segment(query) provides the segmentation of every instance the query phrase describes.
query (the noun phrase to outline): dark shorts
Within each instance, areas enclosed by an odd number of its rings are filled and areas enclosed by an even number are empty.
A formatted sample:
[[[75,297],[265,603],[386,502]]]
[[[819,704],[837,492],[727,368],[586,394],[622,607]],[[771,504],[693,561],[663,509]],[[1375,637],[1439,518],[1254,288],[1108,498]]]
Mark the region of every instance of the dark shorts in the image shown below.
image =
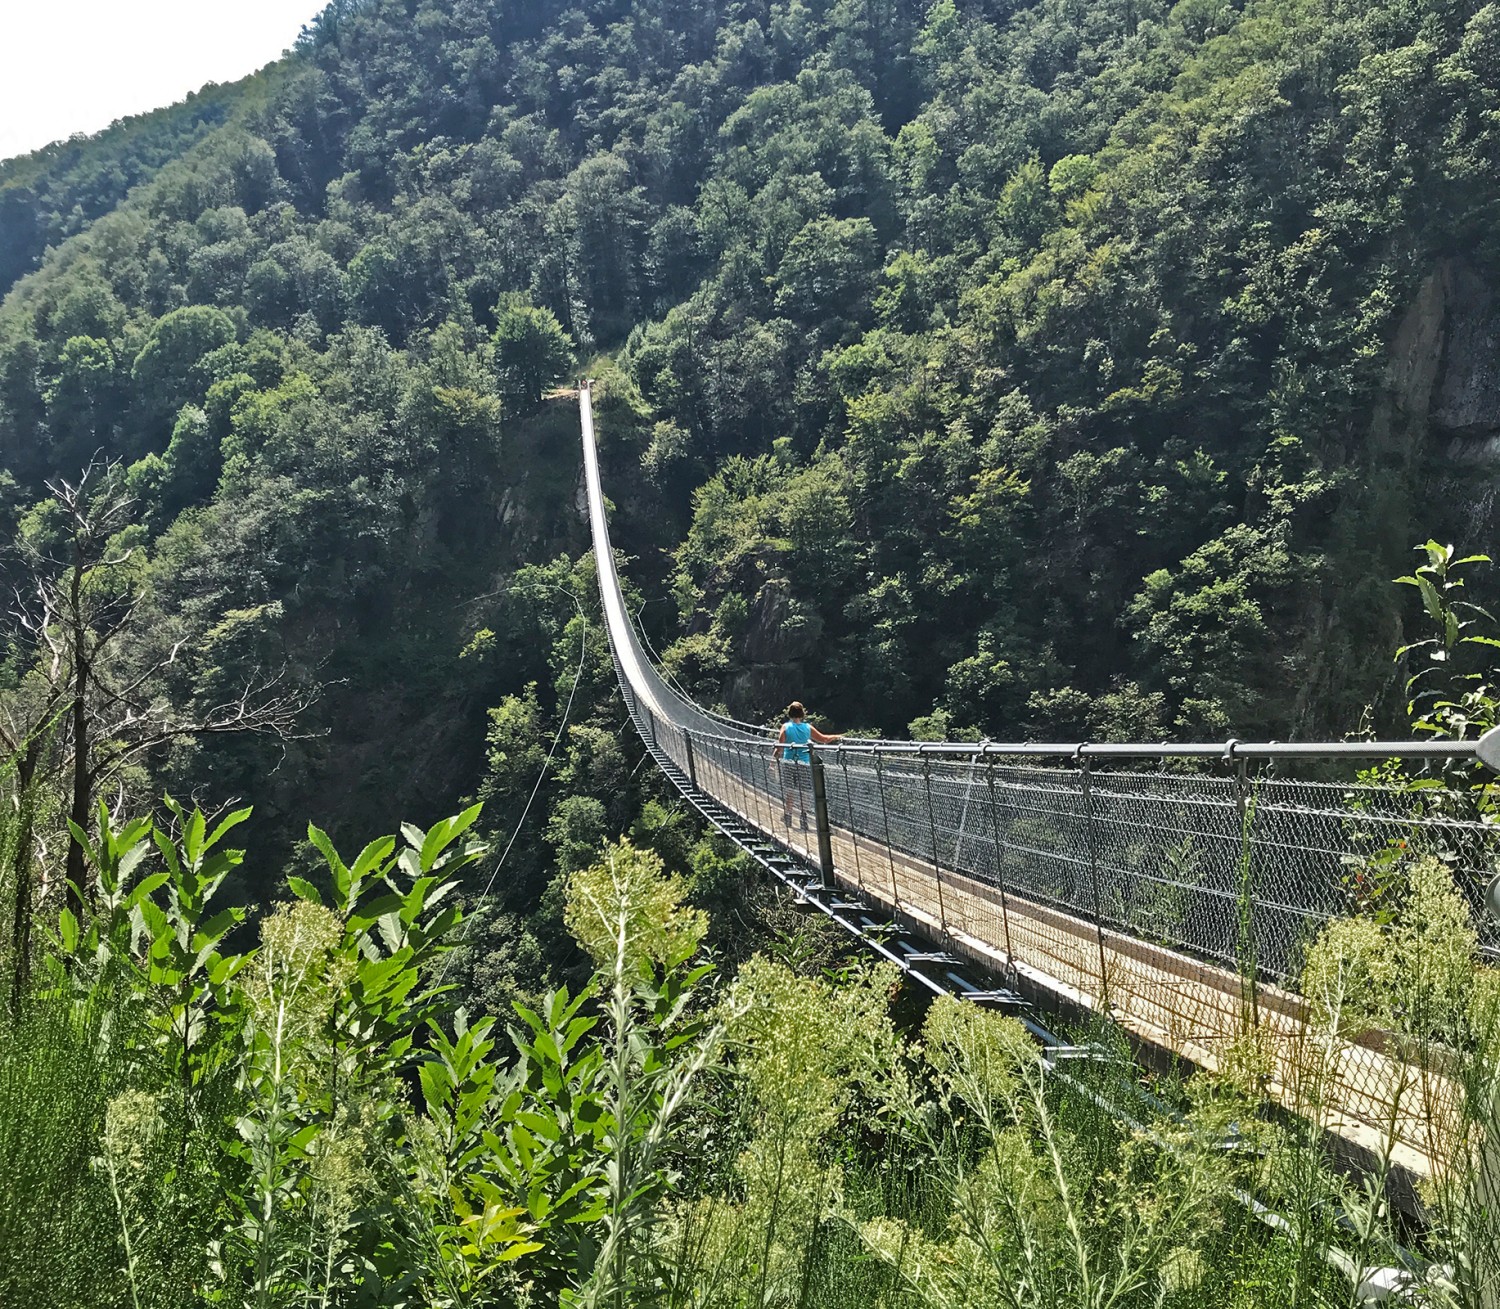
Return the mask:
[[[782,759],[778,764],[782,786],[789,804],[794,794],[804,798],[810,794],[810,762],[793,759]]]

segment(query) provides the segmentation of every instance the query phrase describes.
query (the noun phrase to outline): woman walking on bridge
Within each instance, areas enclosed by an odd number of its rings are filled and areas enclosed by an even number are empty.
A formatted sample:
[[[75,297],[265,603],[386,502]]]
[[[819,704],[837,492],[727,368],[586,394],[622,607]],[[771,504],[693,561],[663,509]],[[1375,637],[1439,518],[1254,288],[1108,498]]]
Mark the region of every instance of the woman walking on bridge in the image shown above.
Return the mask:
[[[821,745],[837,743],[843,739],[842,735],[827,735],[819,731],[806,721],[806,709],[800,701],[793,701],[788,709],[788,717],[777,738],[784,798],[784,822],[789,826],[791,822],[792,800],[794,789],[798,798],[802,829],[807,827],[806,798],[808,793],[807,778],[811,763],[810,742]]]

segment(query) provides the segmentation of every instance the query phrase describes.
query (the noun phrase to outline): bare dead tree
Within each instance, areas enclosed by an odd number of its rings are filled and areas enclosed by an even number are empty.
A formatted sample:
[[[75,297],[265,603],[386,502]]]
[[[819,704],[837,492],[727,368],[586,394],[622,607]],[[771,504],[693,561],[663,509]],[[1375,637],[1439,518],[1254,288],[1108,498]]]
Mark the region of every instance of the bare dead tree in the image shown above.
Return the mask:
[[[17,1006],[28,988],[32,922],[35,910],[34,875],[39,842],[36,834],[38,782],[61,698],[49,695],[35,721],[24,729],[9,708],[0,720],[0,736],[14,766],[16,783],[13,799],[15,828],[9,858],[14,894],[11,940],[14,959],[12,1004]]]
[[[137,549],[113,545],[132,521],[133,503],[124,491],[117,464],[94,461],[75,483],[60,479],[47,484],[63,523],[52,550],[34,545],[22,549],[23,584],[18,586],[13,616],[17,636],[30,645],[35,661],[18,692],[0,711],[0,741],[13,758],[20,812],[11,869],[17,887],[12,939],[17,971],[16,994],[23,992],[29,951],[36,853],[35,798],[40,782],[57,779],[70,824],[86,830],[99,789],[126,764],[172,742],[188,738],[241,733],[268,735],[285,743],[308,736],[297,727],[302,714],[317,698],[319,687],[295,683],[288,669],[251,669],[225,699],[185,709],[173,703],[166,680],[183,653],[183,642],[145,654],[145,642],[125,639],[136,633],[144,596],[140,583],[127,571]],[[69,829],[65,870],[67,905],[78,915],[84,911],[85,851]]]

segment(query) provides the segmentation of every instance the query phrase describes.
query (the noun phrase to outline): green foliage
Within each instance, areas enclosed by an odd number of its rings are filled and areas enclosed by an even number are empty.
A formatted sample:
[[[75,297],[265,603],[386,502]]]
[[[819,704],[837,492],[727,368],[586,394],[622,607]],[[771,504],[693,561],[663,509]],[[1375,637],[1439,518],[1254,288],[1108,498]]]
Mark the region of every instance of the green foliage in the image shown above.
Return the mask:
[[[182,810],[86,835],[89,877],[65,915],[47,852],[66,844],[53,778],[23,785],[4,863],[7,910],[36,890],[58,944],[12,939],[46,987],[0,1048],[0,1153],[33,1209],[0,1201],[0,1300],[46,1285],[70,1303],[185,1303],[195,1292],[252,1303],[1097,1304],[1308,1303],[1326,1297],[1316,1206],[1341,1197],[1374,1251],[1378,1209],[1295,1158],[1251,1178],[1217,1151],[1225,1122],[1111,1127],[1039,1068],[1013,1029],[942,1005],[912,1049],[890,1027],[880,973],[838,985],[751,963],[716,1011],[687,888],[719,909],[714,948],[742,962],[762,928],[783,961],[837,965],[829,939],[753,887],[742,864],[665,803],[624,729],[578,520],[575,416],[545,392],[592,350],[618,543],[639,556],[652,638],[693,693],[755,718],[797,693],[843,720],[930,736],[1321,735],[1402,721],[1384,686],[1401,616],[1385,585],[1411,531],[1491,533],[1471,456],[1491,434],[1485,308],[1498,284],[1495,7],[1477,4],[1013,4],[550,7],[374,0],[330,6],[292,57],[246,83],[1,167],[0,388],[0,525],[43,554],[67,539],[41,488],[101,453],[120,460],[140,514],[116,546],[130,566],[96,591],[99,639],[132,602],[95,694],[174,722],[233,703],[245,676],[276,669],[335,688],[284,740],[165,736],[111,774],[127,813],[163,791],[253,798],[259,818],[228,828]],[[1306,982],[1339,1030],[1377,1022],[1404,1039],[1483,1047],[1480,1020],[1457,1015],[1473,949],[1447,875],[1393,847],[1350,872],[1356,919],[1314,944]],[[1411,578],[1437,635],[1407,645],[1409,715],[1433,734],[1470,737],[1493,722],[1480,573],[1435,545]],[[497,863],[469,863],[473,816],[374,843],[346,866],[330,837],[293,856],[291,816],[315,804],[340,835],[402,811],[435,815],[479,797]],[[5,718],[51,717],[36,638],[6,629]],[[1224,1196],[1227,1177],[1299,1198],[1297,1236],[1264,1239]],[[471,999],[524,1000],[513,1042],[492,1019],[444,1016],[447,960]],[[1146,932],[1169,932],[1183,905],[1166,892],[1119,907]],[[1439,1243],[1480,1209],[1450,1195]],[[484,919],[454,955],[459,896]],[[226,849],[228,831],[256,832],[257,861]],[[1182,848],[1171,880],[1192,882],[1194,851]],[[276,905],[284,865],[298,901]]]
[[[123,664],[182,650],[163,703],[212,702],[243,669],[280,667],[344,688],[303,725],[331,750],[198,740],[144,758],[133,800],[164,789],[244,794],[288,851],[300,796],[317,795],[338,829],[374,823],[392,795],[435,814],[482,785],[474,716],[555,675],[535,609],[497,599],[520,568],[579,551],[573,419],[540,397],[591,351],[620,542],[655,569],[664,548],[686,628],[654,631],[693,691],[756,719],[797,690],[836,720],[892,730],[937,711],[986,736],[1120,734],[1145,707],[1155,731],[1283,737],[1342,733],[1369,703],[1385,728],[1400,717],[1378,653],[1397,640],[1397,605],[1381,588],[1415,519],[1436,533],[1491,529],[1462,462],[1484,437],[1483,309],[1496,282],[1491,11],[1482,4],[1342,7],[1316,17],[1302,4],[1135,6],[837,4],[733,15],[691,7],[569,10],[377,2],[339,7],[291,57],[251,80],[0,168],[0,283],[21,276],[0,315],[0,457],[24,505],[100,451],[128,465],[151,576],[141,615],[154,641],[121,641]],[[207,653],[208,635],[254,611],[255,640]],[[534,903],[548,855],[524,834],[518,855]],[[479,629],[498,633],[491,657],[455,663]],[[353,775],[332,763],[350,747],[371,756]],[[418,762],[403,743],[425,733],[438,743]]]
[[[190,399],[202,379],[197,375],[206,357],[236,339],[234,322],[222,311],[201,304],[175,310],[161,318],[154,326],[131,366],[130,378],[148,407],[146,421],[148,427],[162,415],[171,414]]]
[[[1139,639],[1159,660],[1171,692],[1182,706],[1176,726],[1197,740],[1239,731],[1258,734],[1252,714],[1258,689],[1267,689],[1276,672],[1261,657],[1268,631],[1267,610],[1277,590],[1287,590],[1296,576],[1296,564],[1276,539],[1264,540],[1248,529],[1236,528],[1185,559],[1176,575],[1164,569],[1148,576],[1128,615],[1139,628]]]
[[[94,878],[87,923],[64,909],[58,935],[57,994],[73,994],[85,1014],[106,999],[138,1025],[118,1032],[108,1058],[134,1085],[108,1101],[103,1159],[129,1270],[139,1264],[140,1197],[131,1192],[148,1146],[160,1136],[157,1103],[164,1098],[174,1121],[210,1130],[199,1184],[232,1182],[199,1250],[197,1279],[214,1278],[255,1305],[279,1304],[317,1271],[328,1289],[355,1275],[349,1262],[358,1236],[360,1205],[377,1190],[369,1158],[398,1126],[400,1077],[413,1061],[413,1038],[440,1013],[442,991],[431,974],[461,919],[451,900],[455,873],[483,851],[461,840],[478,815],[476,808],[424,832],[414,827],[369,845],[347,866],[321,830],[309,831],[328,868],[329,902],[309,881],[291,879],[297,898],[262,919],[259,946],[245,953],[226,949],[226,938],[245,910],[210,910],[210,902],[243,855],[220,844],[249,812],[233,813],[210,830],[204,815],[169,803],[177,836],[143,819],[116,830],[102,807],[96,835],[82,834]],[[162,1195],[153,1221],[169,1220],[171,1204],[204,1203],[190,1188]],[[226,1136],[211,1135],[220,1115]]]
[[[618,957],[620,969],[632,976],[643,968],[677,968],[696,952],[707,925],[702,912],[681,905],[685,888],[679,879],[665,876],[661,859],[649,851],[637,851],[624,842],[607,850],[605,860],[575,874],[570,880],[566,922],[598,967],[609,965]]]
[[[559,802],[547,822],[545,835],[554,847],[560,872],[567,874],[576,873],[594,863],[594,856],[605,834],[606,816],[604,805],[590,795],[568,795]]]
[[[573,343],[553,313],[523,303],[498,308],[493,339],[496,363],[503,391],[525,409],[533,408],[540,402],[543,392],[563,375],[573,362]]]
[[[1500,637],[1489,634],[1496,624],[1486,609],[1464,598],[1468,591],[1464,574],[1472,564],[1491,562],[1486,554],[1456,558],[1455,548],[1430,541],[1417,548],[1428,561],[1397,582],[1414,588],[1420,593],[1424,615],[1435,630],[1434,635],[1401,646],[1395,657],[1419,664],[1406,681],[1407,711],[1415,731],[1459,739],[1481,734],[1497,724],[1496,695],[1490,688],[1487,673],[1496,660],[1489,652],[1500,648]]]
[[[263,1306],[337,1302],[452,1306],[676,1304],[841,1307],[855,1303],[1145,1309],[1325,1302],[1395,1256],[1378,1177],[1364,1189],[1323,1168],[1303,1128],[1255,1121],[1251,1050],[1187,1091],[1160,1080],[1148,1099],[1095,1032],[1096,1057],[1050,1071],[1026,1027],[971,1002],[937,999],[912,1042],[891,1021],[898,976],[887,965],[806,976],[757,956],[719,991],[700,950],[708,924],[655,854],[620,841],[566,880],[566,915],[596,966],[587,984],[516,1006],[513,1027],[445,1010],[441,963],[458,936],[457,875],[481,853],[468,839],[477,811],[371,842],[349,861],[314,827],[323,885],[292,877],[293,898],[260,916],[257,943],[232,944],[214,898],[241,856],[223,843],[247,815],[210,823],[201,812],[169,805],[172,827],[100,820],[87,842],[95,907],[84,922],[63,920],[47,985],[8,1027],[0,1055],[0,1158],[28,1190],[0,1201],[0,1288],[28,1289],[40,1274],[78,1305],[185,1306],[224,1298]],[[1475,969],[1476,936],[1450,874],[1434,859],[1413,863],[1400,916],[1384,927],[1367,918],[1331,925],[1311,951],[1303,982],[1336,1042],[1311,1041],[1297,1089],[1311,1107],[1338,1064],[1337,1033],[1381,1021],[1424,1051],[1435,1038],[1447,1052],[1439,1076],[1467,1076],[1492,1058],[1496,986]],[[1434,1185],[1434,1303],[1458,1305],[1488,1263],[1484,1195],[1447,1172]],[[1482,1097],[1464,1102],[1454,1149],[1489,1121]],[[1288,1215],[1266,1230],[1238,1197],[1252,1189]],[[714,860],[695,854],[700,881]]]
[[[1478,940],[1467,902],[1455,884],[1452,872],[1437,858],[1426,856],[1413,859],[1400,869],[1396,906],[1378,917],[1362,916],[1335,919],[1326,924],[1308,949],[1299,984],[1321,1021],[1336,1030],[1357,1033],[1371,1026],[1465,1045],[1471,1038]]]

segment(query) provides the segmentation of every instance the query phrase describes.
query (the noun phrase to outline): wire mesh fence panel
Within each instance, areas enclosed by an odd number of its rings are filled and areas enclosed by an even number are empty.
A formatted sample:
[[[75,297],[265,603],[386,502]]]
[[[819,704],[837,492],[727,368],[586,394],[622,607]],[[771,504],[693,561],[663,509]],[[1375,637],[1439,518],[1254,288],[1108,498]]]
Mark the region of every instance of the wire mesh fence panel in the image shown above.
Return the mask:
[[[1497,828],[1475,817],[1470,796],[1437,788],[1320,783],[1239,773],[1053,766],[888,747],[878,753],[817,750],[833,868],[845,885],[872,896],[944,940],[969,939],[1142,1030],[1150,1028],[1183,1054],[1210,1062],[1247,1020],[1249,1006],[1276,1051],[1306,1040],[1307,1007],[1297,995],[1309,948],[1332,917],[1382,913],[1381,897],[1400,894],[1396,870],[1425,855],[1441,859],[1469,900],[1485,952],[1500,959],[1495,932],[1478,901],[1499,855]],[[630,718],[658,757],[699,790],[816,866],[820,860],[811,762],[784,759],[770,735],[739,731],[698,712],[663,683],[631,684],[619,670]],[[1398,1060],[1344,1041],[1328,1077],[1342,1107],[1361,1121],[1378,1122],[1401,1079]]]
[[[1242,815],[1235,781],[1207,776],[1151,775],[1098,772],[1093,776],[1094,838],[1098,852],[1101,920],[1109,926],[1147,941],[1183,949],[1232,968],[1241,961]]]
[[[1473,816],[1470,796],[1449,791],[1175,772],[1085,770],[998,762],[981,756],[925,756],[915,751],[852,754],[823,750],[835,868],[897,907],[919,908],[942,929],[963,932],[1030,963],[1085,969],[1077,942],[1080,921],[1265,981],[1295,988],[1309,944],[1332,916],[1377,910],[1380,896],[1393,894],[1381,863],[1431,854],[1449,866],[1477,912],[1481,889],[1500,857],[1496,827]],[[644,738],[679,771],[742,817],[796,849],[816,855],[816,819],[810,763],[786,758],[769,736],[755,737],[700,713],[663,684],[649,688],[660,712],[624,682],[632,719]],[[1007,921],[1007,896],[1023,907],[1056,911],[1032,916],[1023,951]],[[1486,914],[1474,916],[1486,954],[1500,960],[1500,940]]]

